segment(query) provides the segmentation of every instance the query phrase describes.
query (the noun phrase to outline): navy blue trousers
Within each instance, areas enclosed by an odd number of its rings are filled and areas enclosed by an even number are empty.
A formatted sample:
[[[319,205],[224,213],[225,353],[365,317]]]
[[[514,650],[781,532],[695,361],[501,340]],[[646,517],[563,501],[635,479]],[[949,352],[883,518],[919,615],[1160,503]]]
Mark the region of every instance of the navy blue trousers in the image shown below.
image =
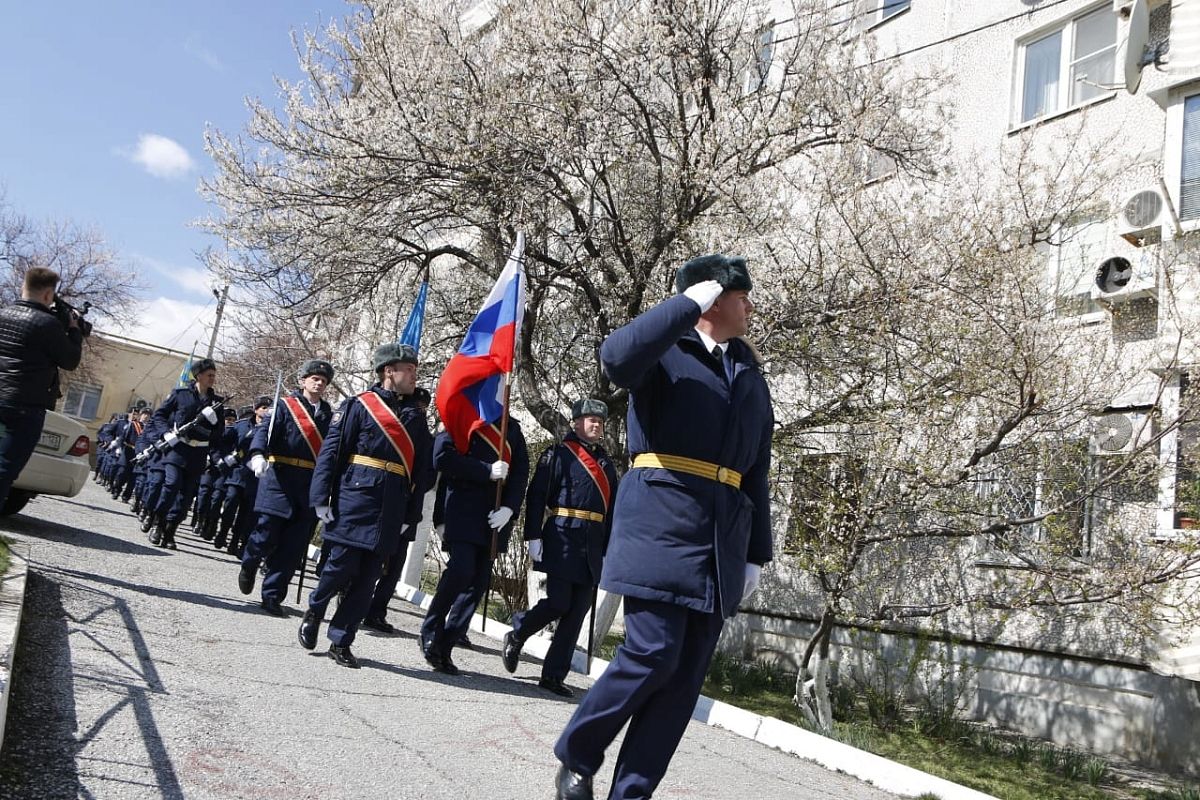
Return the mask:
[[[257,527],[253,532],[242,556],[242,565],[252,570],[256,570],[265,559],[267,573],[262,582],[261,591],[262,599],[284,602],[290,582],[306,556],[315,525],[315,517],[309,510],[290,518],[286,518],[268,514],[260,514]]]
[[[127,502],[133,492],[135,475],[134,471],[135,467],[131,458],[118,465],[115,479],[111,489],[112,496],[119,497]]]
[[[390,601],[400,580],[404,568],[409,542],[401,542],[399,550],[387,559],[383,566],[383,571],[373,593],[368,612],[366,616],[373,619],[385,619]]]
[[[468,629],[471,618],[489,584],[491,569],[490,546],[463,542],[452,542],[445,545],[449,555],[446,569],[442,574],[421,629],[422,642],[427,649],[431,647],[444,654],[449,654],[457,641]]]
[[[185,516],[188,507],[195,496],[204,468],[204,454],[199,452],[199,458],[191,458],[184,467],[173,463],[164,463],[164,480],[155,510],[158,515],[163,516],[170,522],[177,522]]]
[[[522,642],[543,629],[552,622],[559,621],[542,667],[542,677],[562,681],[569,673],[573,654],[583,621],[587,614],[593,593],[593,586],[575,583],[548,574],[546,581],[546,596],[530,609],[514,614],[512,622],[513,635]]]
[[[12,486],[29,460],[41,435],[45,418],[45,409],[20,406],[0,406],[0,506],[5,502]]]
[[[328,626],[327,636],[333,645],[348,646],[353,643],[359,626],[366,615],[374,589],[383,567],[384,557],[370,550],[352,547],[336,543],[329,543],[329,556],[322,570],[317,584],[309,597],[309,610],[320,618],[324,618],[330,600],[344,588],[345,594]]]
[[[626,597],[624,601],[626,638],[607,670],[585,695],[555,745],[555,756],[572,771],[584,775],[595,775],[602,763],[605,750],[628,722],[628,728],[616,762],[609,800],[644,800],[651,797],[667,769],[691,717],[724,622],[719,612],[705,614],[672,604]]]
[[[156,511],[164,479],[164,472],[160,464],[147,470],[143,485],[143,499],[142,506],[148,513]]]

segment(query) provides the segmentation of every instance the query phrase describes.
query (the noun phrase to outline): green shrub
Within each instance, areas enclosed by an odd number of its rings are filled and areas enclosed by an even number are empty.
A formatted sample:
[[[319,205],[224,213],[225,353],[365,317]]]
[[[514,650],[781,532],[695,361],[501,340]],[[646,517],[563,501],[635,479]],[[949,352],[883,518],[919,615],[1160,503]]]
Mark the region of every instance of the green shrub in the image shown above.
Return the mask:
[[[1084,767],[1084,774],[1087,781],[1090,785],[1095,786],[1099,785],[1107,775],[1108,769],[1107,763],[1102,759],[1093,757],[1088,759]]]

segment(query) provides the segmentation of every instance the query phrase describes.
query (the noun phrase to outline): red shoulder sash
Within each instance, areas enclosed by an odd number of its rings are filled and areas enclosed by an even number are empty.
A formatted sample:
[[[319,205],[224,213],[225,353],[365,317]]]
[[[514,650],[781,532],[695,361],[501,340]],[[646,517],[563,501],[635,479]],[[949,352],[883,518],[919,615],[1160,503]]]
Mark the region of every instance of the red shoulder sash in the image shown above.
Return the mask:
[[[601,494],[604,503],[605,513],[609,511],[611,496],[611,487],[607,475],[602,467],[588,449],[578,441],[571,440],[562,442],[575,456],[592,478]]]
[[[506,441],[503,443],[504,447],[503,455],[501,455],[501,440],[499,428],[493,424],[485,424],[476,429],[475,433],[496,453],[498,457],[511,464],[512,458],[512,452],[511,445]]]
[[[324,439],[311,415],[300,399],[294,396],[287,396],[282,399],[291,416],[309,447],[314,461],[316,460]]]
[[[415,447],[410,435],[395,413],[375,392],[369,390],[357,396],[364,406],[368,413],[384,433],[386,437],[395,450],[404,466],[410,481],[415,480],[412,468],[415,458]]]

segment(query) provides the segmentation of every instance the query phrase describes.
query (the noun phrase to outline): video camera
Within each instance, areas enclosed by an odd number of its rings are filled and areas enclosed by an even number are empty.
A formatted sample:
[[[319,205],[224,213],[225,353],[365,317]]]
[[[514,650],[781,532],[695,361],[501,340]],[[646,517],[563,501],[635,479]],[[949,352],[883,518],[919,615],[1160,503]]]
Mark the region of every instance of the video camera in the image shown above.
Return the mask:
[[[85,319],[85,315],[89,312],[91,305],[87,300],[78,308],[70,304],[62,296],[56,296],[52,310],[65,329],[70,327],[72,319],[76,320],[82,336],[86,338],[90,335],[93,329],[93,324]]]

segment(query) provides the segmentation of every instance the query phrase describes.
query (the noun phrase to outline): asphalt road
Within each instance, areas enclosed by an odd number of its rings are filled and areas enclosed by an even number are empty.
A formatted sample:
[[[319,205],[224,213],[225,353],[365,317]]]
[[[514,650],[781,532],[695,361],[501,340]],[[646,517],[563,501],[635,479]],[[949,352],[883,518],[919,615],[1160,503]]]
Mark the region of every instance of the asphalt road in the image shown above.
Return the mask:
[[[4,749],[0,756],[0,798],[323,798],[552,800],[555,768],[552,745],[575,705],[537,689],[538,665],[525,658],[514,679],[502,670],[497,643],[474,633],[476,651],[455,651],[462,675],[451,679],[427,668],[417,647],[418,610],[396,599],[389,617],[401,632],[390,637],[361,632],[354,649],[364,668],[340,669],[324,655],[325,637],[311,655],[294,640],[300,614],[290,593],[288,619],[269,618],[236,589],[236,561],[180,528],[178,553],[151,548],[126,509],[91,482],[73,499],[39,498],[0,526],[31,563]],[[893,795],[724,731],[692,723],[656,798],[752,798],[756,800],[885,799]],[[603,797],[611,775],[605,768],[597,778],[597,797]],[[574,675],[568,682],[581,690],[589,681]]]

